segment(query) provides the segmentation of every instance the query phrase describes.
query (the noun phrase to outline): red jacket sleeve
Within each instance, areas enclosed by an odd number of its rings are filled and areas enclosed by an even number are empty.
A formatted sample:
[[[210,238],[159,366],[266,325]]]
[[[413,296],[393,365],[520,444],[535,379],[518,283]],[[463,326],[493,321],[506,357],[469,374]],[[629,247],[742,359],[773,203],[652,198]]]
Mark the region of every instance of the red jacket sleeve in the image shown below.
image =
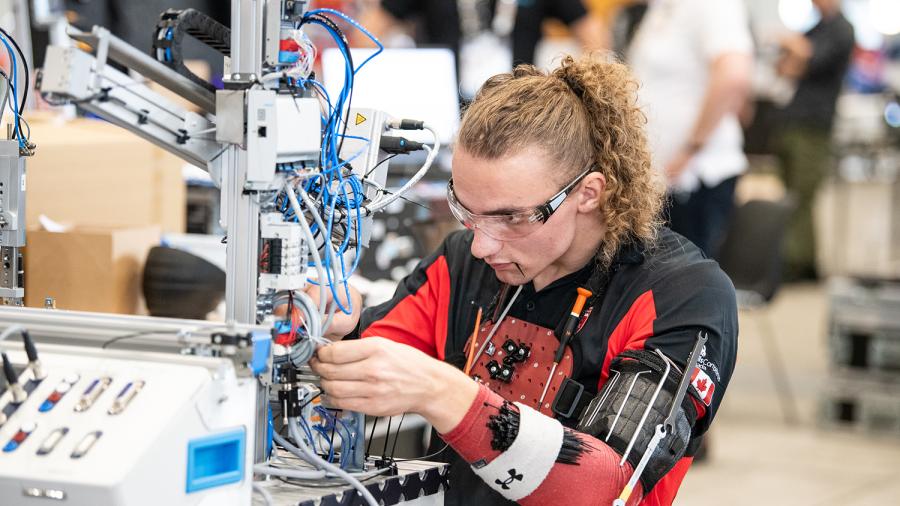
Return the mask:
[[[380,305],[365,310],[361,318],[359,337],[382,337],[412,346],[435,358],[444,360],[450,296],[450,277],[446,257],[441,249],[419,263],[413,272],[400,282],[392,299]]]

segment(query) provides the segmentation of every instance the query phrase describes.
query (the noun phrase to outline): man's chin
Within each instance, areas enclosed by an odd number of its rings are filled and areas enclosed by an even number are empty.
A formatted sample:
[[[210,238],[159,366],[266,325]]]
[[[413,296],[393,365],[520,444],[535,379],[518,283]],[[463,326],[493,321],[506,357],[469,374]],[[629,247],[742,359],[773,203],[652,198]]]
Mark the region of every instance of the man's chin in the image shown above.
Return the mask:
[[[517,269],[511,270],[507,270],[495,270],[495,274],[500,282],[510,285],[521,285],[530,281],[530,279],[522,275]]]

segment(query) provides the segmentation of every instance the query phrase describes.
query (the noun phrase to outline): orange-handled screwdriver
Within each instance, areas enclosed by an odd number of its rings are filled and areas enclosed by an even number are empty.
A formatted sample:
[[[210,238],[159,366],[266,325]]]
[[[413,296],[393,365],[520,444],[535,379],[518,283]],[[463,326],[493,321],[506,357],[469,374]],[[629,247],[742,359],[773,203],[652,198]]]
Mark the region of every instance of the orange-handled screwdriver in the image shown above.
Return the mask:
[[[587,299],[592,295],[592,291],[579,287],[577,289],[577,296],[563,329],[563,333],[560,337],[560,343],[555,355],[553,365],[538,403],[538,409],[540,409],[550,385],[558,365],[560,363],[565,352],[565,349],[573,334],[582,312]]]
[[[480,324],[482,316],[482,310],[479,306],[476,317],[475,327],[471,336],[469,349],[467,352],[467,360],[464,369],[464,373],[468,376],[474,363],[476,341],[478,337],[479,333]]]

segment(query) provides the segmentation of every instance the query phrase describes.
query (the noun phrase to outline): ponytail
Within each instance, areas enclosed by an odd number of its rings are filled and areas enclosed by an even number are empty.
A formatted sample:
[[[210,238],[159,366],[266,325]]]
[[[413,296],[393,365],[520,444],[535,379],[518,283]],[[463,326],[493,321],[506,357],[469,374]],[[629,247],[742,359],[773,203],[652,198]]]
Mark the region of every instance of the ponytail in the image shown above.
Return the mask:
[[[504,157],[530,146],[539,147],[562,168],[553,176],[562,185],[591,164],[606,177],[605,201],[600,210],[607,229],[604,241],[597,258],[602,266],[608,266],[621,246],[630,241],[653,243],[660,225],[664,188],[659,176],[652,167],[644,127],[646,120],[636,101],[637,84],[626,66],[596,54],[576,58],[565,56],[558,67],[548,74],[531,65],[519,65],[511,72],[492,77],[483,86],[465,112],[458,136],[458,144],[470,154],[487,159]]]

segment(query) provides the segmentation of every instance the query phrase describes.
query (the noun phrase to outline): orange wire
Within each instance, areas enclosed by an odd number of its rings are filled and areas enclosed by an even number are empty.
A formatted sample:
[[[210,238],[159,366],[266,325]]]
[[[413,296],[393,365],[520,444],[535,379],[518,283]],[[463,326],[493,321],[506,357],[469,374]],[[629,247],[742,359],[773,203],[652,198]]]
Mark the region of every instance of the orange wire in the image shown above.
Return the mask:
[[[476,344],[476,339],[478,336],[482,315],[482,310],[483,309],[479,308],[477,313],[475,327],[472,334],[470,341],[470,345],[469,349],[467,353],[467,360],[464,371],[466,375],[469,375],[473,362],[475,352]]]

